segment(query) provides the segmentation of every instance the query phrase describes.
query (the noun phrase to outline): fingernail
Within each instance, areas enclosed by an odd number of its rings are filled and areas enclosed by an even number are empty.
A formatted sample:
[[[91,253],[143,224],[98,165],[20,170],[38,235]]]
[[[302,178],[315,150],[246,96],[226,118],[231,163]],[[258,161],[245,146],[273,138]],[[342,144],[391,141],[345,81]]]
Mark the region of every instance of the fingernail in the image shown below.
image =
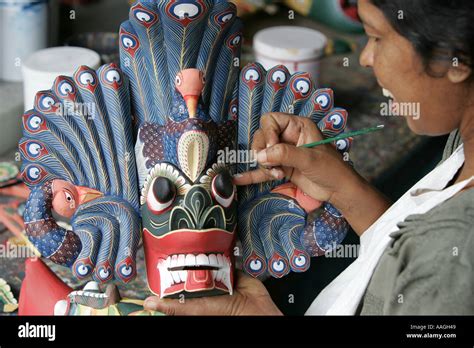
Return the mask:
[[[266,163],[267,161],[267,154],[266,150],[261,150],[263,151],[258,152],[257,157],[257,161],[260,163]]]
[[[275,178],[276,179],[280,179],[284,177],[284,174],[282,170],[280,169],[274,168],[270,170],[270,172],[271,176]]]
[[[233,177],[234,178],[239,178],[243,177],[243,174],[237,173],[238,174],[234,174]]]

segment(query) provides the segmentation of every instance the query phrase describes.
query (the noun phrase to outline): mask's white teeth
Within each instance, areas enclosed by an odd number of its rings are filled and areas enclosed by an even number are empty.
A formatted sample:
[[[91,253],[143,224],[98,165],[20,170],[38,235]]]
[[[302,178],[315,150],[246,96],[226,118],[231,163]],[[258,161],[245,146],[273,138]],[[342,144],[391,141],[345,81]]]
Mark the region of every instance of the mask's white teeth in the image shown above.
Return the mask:
[[[182,283],[186,282],[187,276],[187,271],[182,270],[184,271],[179,271],[177,272],[179,275],[181,282],[184,282]]]
[[[196,258],[196,266],[208,266],[209,264],[209,257],[204,254],[199,254]]]
[[[210,254],[208,257],[209,261],[209,265],[212,267],[214,267],[218,268],[219,266],[218,260],[216,255],[214,254]]]
[[[171,255],[165,260],[161,260],[156,267],[160,270],[161,288],[161,294],[172,285],[186,282],[187,280],[188,271],[179,268],[188,267],[208,266],[216,269],[212,269],[212,276],[215,281],[222,282],[228,289],[231,294],[232,292],[231,280],[230,277],[231,267],[230,259],[222,254],[200,254],[196,256],[193,254],[179,254]]]
[[[196,258],[195,256],[191,254],[187,254],[185,260],[185,265],[188,266],[195,266],[196,264]]]
[[[218,265],[220,268],[225,266],[225,262],[224,258],[221,254],[217,254],[217,257]]]
[[[171,268],[172,268],[177,266],[178,256],[179,255],[173,255],[167,259],[170,259],[169,263],[170,267]]]
[[[223,275],[223,271],[224,273],[223,269],[219,269],[216,273],[216,277],[215,280],[220,282],[221,280],[222,282]]]
[[[231,267],[230,260],[227,259],[229,258],[224,257],[226,264],[226,265],[222,270],[223,274],[222,279],[222,283],[226,286],[229,291],[229,294],[232,295],[233,291],[231,281]]]
[[[171,275],[168,269],[170,265],[171,258],[170,257],[165,260],[162,260],[158,262],[157,268],[159,269],[160,279],[160,297],[163,297],[166,289],[167,289],[173,284],[173,280]]]
[[[176,284],[181,282],[179,272],[177,271],[171,271],[170,273],[172,277],[174,283]]]
[[[185,262],[186,256],[184,254],[180,254],[179,256],[178,254],[177,266],[179,267],[183,267],[185,266]]]
[[[173,255],[171,258],[170,266],[168,266],[172,269],[176,267],[178,262],[178,255]],[[171,271],[170,273],[175,284],[176,283],[180,283],[180,277],[178,273],[178,272]]]

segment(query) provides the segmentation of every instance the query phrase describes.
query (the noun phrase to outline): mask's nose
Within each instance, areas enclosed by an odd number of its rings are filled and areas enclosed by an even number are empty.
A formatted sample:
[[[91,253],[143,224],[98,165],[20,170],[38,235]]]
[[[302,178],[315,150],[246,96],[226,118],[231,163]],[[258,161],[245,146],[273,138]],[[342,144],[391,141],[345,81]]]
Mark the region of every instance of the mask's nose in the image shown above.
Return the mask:
[[[196,181],[205,168],[207,162],[209,151],[210,142],[206,133],[199,129],[194,129],[183,133],[178,142],[178,159],[180,167],[184,173],[192,182]]]
[[[202,186],[195,185],[187,192],[184,198],[183,207],[192,217],[196,229],[203,229],[214,228],[225,229],[226,225],[225,211],[215,204],[211,196],[211,193]]]

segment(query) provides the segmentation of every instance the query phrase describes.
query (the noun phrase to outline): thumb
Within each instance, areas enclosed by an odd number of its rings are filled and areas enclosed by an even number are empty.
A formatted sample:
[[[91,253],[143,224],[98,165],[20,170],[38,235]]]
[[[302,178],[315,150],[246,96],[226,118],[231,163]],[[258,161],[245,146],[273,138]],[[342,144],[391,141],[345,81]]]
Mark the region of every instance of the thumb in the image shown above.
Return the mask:
[[[311,162],[312,154],[312,150],[305,148],[299,148],[293,145],[282,143],[280,143],[275,145],[261,151],[257,155],[257,159],[258,163],[264,166],[269,166],[273,167],[277,166],[290,167],[302,170],[307,167],[308,163]]]
[[[194,315],[199,312],[203,310],[200,299],[193,299],[185,300],[185,302],[179,302],[182,300],[174,299],[161,299],[155,296],[154,297],[150,297],[145,300],[144,305],[145,310],[150,310],[157,311],[163,313],[168,316],[183,315]]]

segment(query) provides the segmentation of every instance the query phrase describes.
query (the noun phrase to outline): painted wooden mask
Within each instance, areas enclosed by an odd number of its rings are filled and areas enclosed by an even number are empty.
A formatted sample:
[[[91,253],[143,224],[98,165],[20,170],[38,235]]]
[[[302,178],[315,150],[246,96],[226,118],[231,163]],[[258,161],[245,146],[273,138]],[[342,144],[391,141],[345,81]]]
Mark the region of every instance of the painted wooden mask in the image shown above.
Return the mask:
[[[188,296],[225,293],[232,293],[233,281],[233,252],[236,224],[236,195],[230,167],[217,163],[218,151],[236,147],[236,97],[241,39],[241,22],[236,16],[235,6],[227,1],[170,1],[146,2],[142,1],[131,8],[129,20],[123,23],[120,30],[121,66],[131,82],[132,97],[138,130],[136,154],[141,192],[140,200],[148,283],[151,291],[162,297],[184,293]]]

